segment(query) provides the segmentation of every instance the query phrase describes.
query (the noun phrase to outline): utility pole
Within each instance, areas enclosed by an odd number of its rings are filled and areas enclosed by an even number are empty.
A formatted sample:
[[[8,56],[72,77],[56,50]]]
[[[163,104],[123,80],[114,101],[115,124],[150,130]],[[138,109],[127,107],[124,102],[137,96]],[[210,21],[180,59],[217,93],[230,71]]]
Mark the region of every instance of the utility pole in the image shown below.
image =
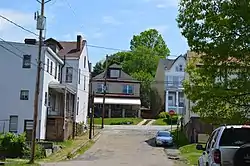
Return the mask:
[[[32,140],[31,149],[31,157],[29,163],[34,163],[35,157],[35,153],[36,137],[37,119],[38,115],[38,111],[39,95],[40,81],[41,63],[41,59],[43,40],[43,30],[45,29],[45,25],[44,8],[45,4],[52,0],[47,0],[45,3],[45,0],[40,0],[42,1],[37,0],[41,5],[41,14],[38,16],[37,21],[37,28],[39,31],[39,42],[38,57],[37,61],[38,61],[37,69],[36,86],[34,103],[34,107],[33,122]]]
[[[107,84],[107,79],[108,65],[108,55],[106,55],[106,62],[105,71],[104,80],[104,84],[103,88],[104,88],[103,98],[103,102],[102,115],[102,123],[101,127],[103,130],[104,126],[104,122],[105,110],[105,100],[106,96]]]
[[[94,105],[93,106],[94,100],[94,92],[91,91],[93,91],[92,88],[92,75],[90,75],[90,79],[89,90],[89,102],[90,100],[89,104],[90,102],[89,109],[90,122],[89,135],[89,139],[92,139],[92,131],[93,121]]]

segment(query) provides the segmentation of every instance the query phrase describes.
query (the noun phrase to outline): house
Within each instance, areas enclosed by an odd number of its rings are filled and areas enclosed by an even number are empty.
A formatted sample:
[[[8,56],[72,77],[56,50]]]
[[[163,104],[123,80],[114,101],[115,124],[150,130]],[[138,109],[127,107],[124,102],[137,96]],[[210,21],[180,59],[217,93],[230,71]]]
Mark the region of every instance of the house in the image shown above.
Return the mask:
[[[140,99],[140,81],[136,80],[124,72],[122,70],[121,66],[116,64],[112,64],[107,70],[107,77],[105,105],[105,117],[140,117],[141,114],[140,109],[141,102]],[[95,108],[95,116],[98,117],[102,116],[103,100],[103,93],[105,88],[104,85],[105,76],[105,72],[104,72],[92,78],[92,89],[95,94],[94,100]]]
[[[39,93],[39,104],[38,121],[36,137],[40,140],[52,140],[61,141],[69,138],[75,133],[76,123],[86,123],[87,110],[88,106],[88,94],[89,66],[86,45],[86,41],[82,40],[81,36],[77,36],[77,42],[59,42],[51,38],[45,41],[42,50],[41,58],[42,66]],[[6,132],[21,133],[26,132],[27,138],[30,139],[33,125],[33,115],[36,77],[37,69],[38,45],[35,39],[25,39],[25,43],[5,42],[0,42],[0,50],[2,57],[0,64],[1,74],[7,81],[0,82],[0,89],[3,95],[0,102],[0,110],[1,114],[0,125],[0,132]]]
[[[157,90],[160,95],[161,100],[164,101],[165,107],[165,112],[170,112],[168,111],[173,110],[178,114],[183,114],[184,112],[185,104],[184,99],[184,95],[182,81],[184,80],[184,76],[185,74],[184,70],[186,66],[186,55],[181,55],[174,59],[161,59],[159,62],[156,73],[154,86]]]

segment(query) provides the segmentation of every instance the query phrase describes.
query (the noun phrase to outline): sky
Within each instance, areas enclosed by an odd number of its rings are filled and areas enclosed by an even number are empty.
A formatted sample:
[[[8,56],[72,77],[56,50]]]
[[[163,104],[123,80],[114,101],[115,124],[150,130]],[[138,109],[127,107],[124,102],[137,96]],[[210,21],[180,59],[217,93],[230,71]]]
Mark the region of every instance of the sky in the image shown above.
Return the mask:
[[[189,48],[188,47],[186,39],[182,36],[180,30],[177,25],[176,19],[178,12],[178,0],[52,0],[45,5],[46,27],[46,38],[52,37],[59,41],[76,41],[76,36],[80,34],[87,40],[88,46],[89,59],[92,64],[104,59],[105,55],[117,52],[116,50],[100,48],[101,47],[118,49],[119,50],[128,50],[129,48],[131,38],[135,35],[147,29],[154,28],[158,30],[163,37],[171,53],[170,52],[172,58],[181,54],[185,54]],[[37,33],[36,26],[36,22],[34,19],[34,14],[36,11],[40,11],[40,4],[35,0],[1,0],[0,10],[0,14],[30,30]],[[37,37],[23,30],[0,18],[0,37],[7,41],[23,42],[25,38],[35,38]],[[98,48],[92,46],[98,46]]]

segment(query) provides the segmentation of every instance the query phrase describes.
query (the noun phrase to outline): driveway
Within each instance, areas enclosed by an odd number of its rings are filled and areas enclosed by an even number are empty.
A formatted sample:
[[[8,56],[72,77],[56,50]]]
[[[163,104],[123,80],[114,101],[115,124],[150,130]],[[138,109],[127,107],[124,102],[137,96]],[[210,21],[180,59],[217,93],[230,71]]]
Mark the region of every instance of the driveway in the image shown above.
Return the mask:
[[[153,143],[153,138],[157,130],[162,129],[166,129],[166,127],[156,126],[105,126],[105,128],[97,142],[87,151],[82,155],[75,159],[71,161],[69,161],[58,163],[44,164],[48,166],[50,165],[67,166],[73,165],[90,166],[112,166],[110,165],[119,166],[166,166],[170,166],[174,165],[173,161],[169,160],[166,155],[163,148],[155,147]]]

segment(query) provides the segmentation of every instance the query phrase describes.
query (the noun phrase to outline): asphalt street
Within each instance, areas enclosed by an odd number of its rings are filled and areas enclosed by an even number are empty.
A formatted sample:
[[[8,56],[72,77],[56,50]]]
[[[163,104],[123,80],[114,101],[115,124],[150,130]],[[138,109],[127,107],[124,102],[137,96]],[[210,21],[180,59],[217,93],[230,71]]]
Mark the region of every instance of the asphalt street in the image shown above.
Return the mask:
[[[102,132],[100,137],[94,145],[86,152],[75,159],[74,160],[56,163],[48,163],[43,166],[53,166],[51,165],[60,166],[68,166],[72,165],[87,166],[112,166],[110,165],[119,166],[168,166],[173,166],[174,162],[168,159],[164,150],[164,148],[154,146],[154,141],[153,137],[158,130],[170,130],[169,126],[120,126],[105,126],[105,128]]]

